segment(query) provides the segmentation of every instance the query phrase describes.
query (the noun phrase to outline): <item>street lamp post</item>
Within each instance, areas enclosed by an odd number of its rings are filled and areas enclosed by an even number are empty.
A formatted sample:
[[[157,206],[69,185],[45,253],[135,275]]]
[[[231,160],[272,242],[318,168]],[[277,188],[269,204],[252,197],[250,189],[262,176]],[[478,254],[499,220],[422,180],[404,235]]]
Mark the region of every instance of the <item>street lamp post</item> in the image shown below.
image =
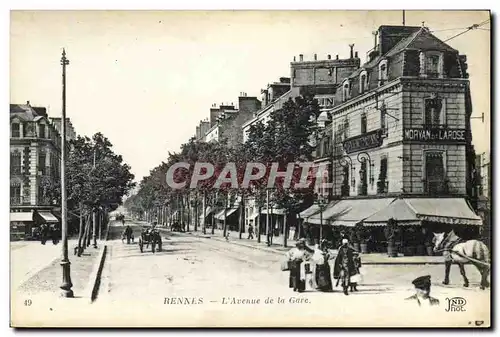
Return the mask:
[[[326,202],[323,196],[322,195],[318,195],[317,199],[317,203],[320,210],[320,224],[319,239],[319,243],[320,245],[322,240],[323,234],[323,212],[326,207]]]
[[[67,207],[66,184],[65,177],[66,155],[66,66],[69,65],[69,61],[66,57],[65,49],[63,49],[61,61],[62,69],[62,109],[61,132],[61,221],[62,243],[62,258],[60,263],[62,267],[63,276],[62,285],[59,287],[62,289],[61,296],[68,298],[73,297],[72,285],[70,273],[70,262],[68,256],[68,240],[67,235],[68,231],[67,224]]]

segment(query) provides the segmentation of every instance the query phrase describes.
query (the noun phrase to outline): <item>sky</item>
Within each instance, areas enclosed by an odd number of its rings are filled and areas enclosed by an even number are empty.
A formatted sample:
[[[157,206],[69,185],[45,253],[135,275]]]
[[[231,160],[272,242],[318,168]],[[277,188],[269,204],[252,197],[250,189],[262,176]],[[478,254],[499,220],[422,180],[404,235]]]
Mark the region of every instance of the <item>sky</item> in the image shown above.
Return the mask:
[[[100,131],[112,142],[114,149],[132,168],[138,182],[184,143],[193,136],[199,121],[209,117],[210,106],[215,103],[236,103],[240,91],[260,98],[260,89],[284,76],[290,76],[290,62],[301,53],[305,60],[312,60],[314,54],[325,60],[328,54],[349,58],[349,44],[354,43],[363,64],[366,60],[366,52],[373,47],[373,32],[381,25],[401,25],[403,11],[12,11],[10,33],[10,103],[20,104],[30,101],[31,105],[48,107],[49,116],[59,117],[61,112],[61,54],[64,47],[70,62],[67,71],[67,114],[79,135],[90,136]],[[485,123],[472,119],[473,141],[478,153],[490,151],[490,23],[478,30],[472,30],[449,41],[449,45],[467,56],[474,116],[485,114]],[[489,12],[457,11],[406,11],[406,26],[422,26],[422,21],[442,40],[463,32],[468,27],[489,19]]]

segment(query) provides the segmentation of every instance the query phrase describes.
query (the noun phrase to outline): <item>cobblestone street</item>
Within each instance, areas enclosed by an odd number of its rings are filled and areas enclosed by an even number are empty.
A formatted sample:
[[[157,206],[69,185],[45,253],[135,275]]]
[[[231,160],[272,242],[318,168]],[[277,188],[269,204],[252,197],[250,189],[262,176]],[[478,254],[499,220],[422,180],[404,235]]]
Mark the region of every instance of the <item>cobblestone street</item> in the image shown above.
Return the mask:
[[[287,304],[280,307],[286,315],[300,312],[304,315],[319,317],[354,315],[361,306],[365,311],[376,303],[378,310],[388,307],[392,311],[404,304],[404,299],[413,293],[412,279],[429,273],[433,278],[432,296],[441,300],[441,314],[445,315],[446,299],[457,296],[466,298],[470,306],[483,304],[490,291],[480,291],[478,287],[479,273],[468,265],[466,270],[471,283],[470,288],[461,288],[462,279],[456,267],[452,268],[451,286],[440,285],[444,271],[444,265],[371,265],[364,267],[364,281],[358,286],[359,292],[345,296],[337,286],[332,293],[323,293],[312,290],[299,295],[288,288],[288,273],[280,271],[281,255],[267,252],[217,240],[196,237],[182,233],[163,232],[163,251],[154,253],[148,250],[141,254],[137,243],[128,245],[116,239],[109,242],[109,257],[103,275],[97,306],[121,306],[128,308],[140,307],[155,316],[159,308],[170,315],[187,307],[192,308],[194,317],[202,320],[204,316],[193,307],[226,312],[234,299],[255,304],[246,305],[257,319],[277,303],[262,306],[266,298],[283,298]],[[139,237],[139,227],[134,226],[135,238]],[[121,227],[111,232],[115,239]],[[307,307],[308,303],[315,302],[315,306]],[[238,315],[247,311],[238,309]],[[251,301],[260,299],[259,304]],[[455,318],[455,324],[460,324]]]

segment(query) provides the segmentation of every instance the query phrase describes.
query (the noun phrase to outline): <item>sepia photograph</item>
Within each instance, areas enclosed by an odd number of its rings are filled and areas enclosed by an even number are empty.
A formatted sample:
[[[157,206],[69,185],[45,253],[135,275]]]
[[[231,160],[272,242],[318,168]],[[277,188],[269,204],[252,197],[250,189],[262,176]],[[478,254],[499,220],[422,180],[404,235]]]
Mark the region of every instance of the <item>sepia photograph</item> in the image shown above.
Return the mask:
[[[492,326],[491,144],[492,14],[489,10],[10,10],[9,44],[10,156],[10,328],[465,328],[486,329]]]

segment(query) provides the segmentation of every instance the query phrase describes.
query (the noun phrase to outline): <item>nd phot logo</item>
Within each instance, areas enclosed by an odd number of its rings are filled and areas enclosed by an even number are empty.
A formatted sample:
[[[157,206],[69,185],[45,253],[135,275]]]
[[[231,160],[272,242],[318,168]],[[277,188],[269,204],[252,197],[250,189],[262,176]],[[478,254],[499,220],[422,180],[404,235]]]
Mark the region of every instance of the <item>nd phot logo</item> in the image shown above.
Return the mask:
[[[460,297],[455,297],[451,298],[446,298],[447,304],[447,306],[445,310],[447,312],[462,312],[466,311],[465,306],[467,302],[464,298]]]

